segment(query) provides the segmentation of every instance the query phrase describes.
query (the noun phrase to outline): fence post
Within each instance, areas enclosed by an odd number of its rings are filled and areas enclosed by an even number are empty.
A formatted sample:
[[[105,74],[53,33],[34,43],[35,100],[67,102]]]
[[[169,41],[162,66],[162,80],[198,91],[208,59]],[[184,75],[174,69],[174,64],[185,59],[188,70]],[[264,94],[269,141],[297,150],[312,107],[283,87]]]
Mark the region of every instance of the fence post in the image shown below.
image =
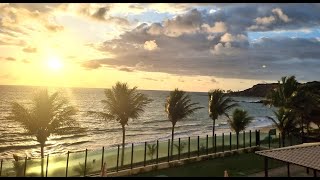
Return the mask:
[[[49,154],[47,155],[47,159],[46,172],[46,178],[48,174],[48,170],[49,158]]]
[[[251,130],[248,132],[250,133],[249,135],[250,141],[250,145],[249,143],[250,147],[252,146],[251,141]]]
[[[188,158],[190,158],[190,135],[188,138]]]
[[[117,161],[116,170],[118,173],[118,170],[119,166],[118,168],[119,162],[119,153],[120,145],[118,145],[117,154]]]
[[[292,134],[290,134],[289,136],[290,140],[289,138],[290,142],[290,146],[292,146],[293,142],[292,141]]]
[[[197,138],[197,142],[198,148],[197,146],[198,150],[197,148],[198,152],[197,156],[198,155],[199,156],[200,155],[199,148],[200,150],[199,139],[199,135]]]
[[[24,177],[26,177],[26,173],[27,161],[27,155],[25,158],[24,172]]]
[[[86,176],[86,172],[87,162],[87,148],[85,151],[85,163],[84,174],[84,178]]]
[[[157,148],[156,160],[156,164],[158,164],[158,160],[159,150],[159,141],[157,139],[157,146],[156,144]]]
[[[0,178],[2,174],[2,172],[3,160],[4,159],[1,159],[0,172]]]
[[[271,138],[270,131],[268,133],[268,146],[270,150],[270,148],[271,144],[270,146],[271,142]]]
[[[102,156],[101,169],[103,168],[104,158],[104,147],[103,145],[102,152]]]
[[[170,162],[170,139],[168,139],[168,157],[167,161]]]
[[[245,148],[245,131],[243,131],[243,148]]]
[[[208,156],[208,133],[206,136],[206,153]]]
[[[67,154],[67,158],[66,171],[66,177],[68,177],[68,168],[69,158],[70,152],[68,150]]]
[[[146,166],[146,154],[147,142],[145,142],[144,155],[144,166]]]
[[[181,148],[180,143],[180,139],[179,137],[178,146],[178,160],[180,160],[180,146]]]
[[[133,169],[133,156],[134,148],[134,144],[132,142],[131,155],[131,169]]]
[[[236,132],[236,144],[237,142],[236,146],[237,150],[239,147],[239,134],[240,133]]]
[[[258,130],[258,145],[259,147],[261,142],[260,141],[260,130]]]
[[[224,133],[222,133],[222,152],[224,152]]]
[[[214,134],[214,140],[215,148],[214,146],[215,150],[215,154],[217,151],[217,147],[216,134]]]
[[[229,147],[230,152],[232,149],[232,133],[230,131],[229,142],[230,146]]]

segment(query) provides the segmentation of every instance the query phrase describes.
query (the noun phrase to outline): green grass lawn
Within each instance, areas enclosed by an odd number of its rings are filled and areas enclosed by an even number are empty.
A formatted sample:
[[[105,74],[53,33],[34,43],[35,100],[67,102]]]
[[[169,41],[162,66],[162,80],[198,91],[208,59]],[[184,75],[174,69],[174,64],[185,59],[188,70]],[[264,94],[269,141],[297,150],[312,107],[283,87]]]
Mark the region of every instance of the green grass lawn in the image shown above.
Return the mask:
[[[207,176],[216,177],[223,177],[224,173],[224,169],[228,171],[229,176],[246,176],[250,174],[256,173],[264,170],[264,159],[260,156],[253,153],[247,153],[249,154],[244,154],[231,156],[223,158],[219,158],[200,162],[196,162],[191,164],[184,165],[182,166],[159,170],[141,174],[135,175],[133,176],[142,177],[165,175],[171,177],[183,177],[187,176],[194,177],[209,177]],[[284,164],[278,161],[273,160],[269,159],[269,168],[273,168],[278,167],[284,165]]]

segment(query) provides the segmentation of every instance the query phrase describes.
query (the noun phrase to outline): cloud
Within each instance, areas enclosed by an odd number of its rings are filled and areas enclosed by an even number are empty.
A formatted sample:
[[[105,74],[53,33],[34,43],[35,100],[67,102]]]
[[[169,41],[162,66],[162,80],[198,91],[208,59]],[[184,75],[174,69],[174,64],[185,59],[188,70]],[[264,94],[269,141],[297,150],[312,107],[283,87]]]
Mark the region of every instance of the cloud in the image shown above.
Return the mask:
[[[275,22],[276,18],[274,16],[270,16],[268,17],[259,17],[255,19],[256,23],[256,24],[261,25],[268,25],[274,22]]]
[[[223,22],[215,22],[214,26],[211,27],[211,26],[207,24],[203,24],[201,27],[203,28],[205,32],[212,33],[220,33],[227,32],[227,27],[225,23]]]
[[[266,30],[270,29],[269,26],[278,22],[278,24],[282,24],[280,23],[283,22],[287,23],[291,21],[291,19],[285,14],[283,12],[280,8],[275,8],[270,11],[274,14],[273,15],[265,17],[257,17],[255,20],[256,24],[255,25],[251,25],[248,29],[249,30]]]
[[[212,78],[211,77],[211,82],[215,83],[219,83],[218,82],[216,79]]]
[[[135,71],[131,68],[123,67],[121,68],[118,69],[118,70],[127,72],[131,72]]]
[[[159,23],[155,23],[151,24],[151,25],[147,31],[147,33],[151,34],[152,35],[159,35],[163,34],[164,31],[162,25]]]
[[[144,49],[150,51],[152,51],[158,48],[158,45],[157,45],[155,40],[149,40],[151,41],[146,41],[144,44]]]
[[[243,41],[247,41],[247,37],[243,34],[241,34],[235,35],[235,36],[229,33],[226,33],[221,37],[220,42],[232,42],[236,41],[240,42]]]
[[[65,30],[64,29],[64,27],[60,25],[48,24],[44,26],[48,29],[46,30],[48,30],[52,32],[57,32]]]
[[[11,61],[16,61],[16,59],[12,57],[7,57],[6,60]]]
[[[97,61],[88,61],[84,62],[80,65],[83,67],[89,70],[92,69],[97,69],[101,67],[101,64]]]
[[[201,26],[202,20],[201,15],[199,11],[195,9],[193,9],[193,10],[184,15],[183,16],[179,15],[175,18],[171,20],[170,19],[166,20],[163,22],[164,26],[164,33],[168,36],[172,37],[176,37],[186,33],[194,33],[200,29],[200,24]]]
[[[106,67],[111,67],[118,69],[126,68],[134,71],[161,72],[179,75],[200,75],[227,78],[262,79],[266,80],[277,79],[282,75],[287,74],[303,75],[306,79],[311,78],[320,73],[318,69],[320,55],[318,51],[320,41],[315,38],[261,38],[254,42],[249,41],[248,34],[254,31],[268,31],[272,33],[278,31],[285,31],[314,28],[320,26],[320,6],[316,4],[258,4],[202,5],[213,8],[192,9],[190,4],[172,5],[177,11],[169,14],[168,19],[159,22],[145,23],[141,22],[134,28],[123,32],[116,38],[107,40],[98,46],[93,46],[98,50],[104,53],[112,54],[113,58],[92,59],[83,63],[82,66],[88,69],[94,69]],[[90,16],[95,13],[106,20],[117,16],[115,12],[121,10],[112,4],[102,4],[98,5],[83,5],[83,14]],[[138,10],[146,12],[153,8],[162,13],[169,11],[169,5],[137,4],[122,5],[130,10],[125,14],[139,14]],[[108,9],[98,11],[101,7],[108,7]],[[215,9],[214,13],[210,13],[210,9]],[[161,47],[154,51],[154,47]],[[268,67],[263,69],[262,65]]]
[[[27,53],[36,53],[37,52],[37,48],[27,47],[22,49],[24,50],[23,51]]]
[[[152,78],[141,78],[144,79],[152,81],[159,81],[159,80]]]
[[[28,64],[30,63],[30,61],[25,59],[24,58],[21,62]]]
[[[288,16],[285,14],[284,14],[280,8],[276,8],[272,10],[273,13],[277,15],[278,15],[278,16],[282,21],[287,22],[291,21],[290,17],[289,19]]]

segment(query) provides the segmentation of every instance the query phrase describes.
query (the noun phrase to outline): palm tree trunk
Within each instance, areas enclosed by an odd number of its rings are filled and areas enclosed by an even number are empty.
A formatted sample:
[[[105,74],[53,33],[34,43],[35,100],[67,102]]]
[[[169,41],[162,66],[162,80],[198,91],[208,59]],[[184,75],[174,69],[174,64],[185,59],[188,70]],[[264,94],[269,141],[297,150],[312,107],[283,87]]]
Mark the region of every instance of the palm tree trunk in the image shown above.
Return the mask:
[[[40,143],[41,147],[41,177],[44,177],[44,149],[45,143]]]
[[[122,125],[123,136],[122,141],[122,148],[121,163],[121,168],[123,166],[124,162],[124,157],[125,143],[125,125]]]
[[[174,126],[176,125],[173,125],[172,128],[172,134],[171,147],[171,159],[173,155],[173,151],[174,137]]]
[[[215,118],[213,121],[213,125],[212,138],[212,146],[214,149],[214,142],[215,128]]]

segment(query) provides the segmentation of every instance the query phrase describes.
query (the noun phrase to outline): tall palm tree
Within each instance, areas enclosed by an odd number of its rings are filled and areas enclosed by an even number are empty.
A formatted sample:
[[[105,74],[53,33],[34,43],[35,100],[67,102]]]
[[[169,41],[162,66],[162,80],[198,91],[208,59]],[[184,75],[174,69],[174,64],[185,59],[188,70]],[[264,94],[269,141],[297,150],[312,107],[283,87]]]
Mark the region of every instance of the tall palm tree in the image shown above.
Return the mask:
[[[223,91],[219,89],[215,89],[208,92],[209,100],[209,115],[210,117],[213,121],[213,132],[212,130],[213,136],[211,137],[214,137],[215,131],[215,122],[218,118],[219,116],[224,115],[228,118],[229,118],[228,114],[227,113],[229,110],[237,106],[238,106],[238,104],[233,102],[232,98],[228,97]],[[214,141],[211,142],[214,144]]]
[[[298,92],[298,86],[299,84],[295,78],[295,76],[293,76],[287,77],[285,76],[281,78],[281,83],[279,80],[276,88],[270,91],[271,92],[267,94],[266,98],[265,105],[268,105],[278,107],[292,108],[294,99],[296,96]]]
[[[236,132],[237,136],[237,146],[239,143],[239,132],[245,130],[246,127],[250,124],[253,119],[253,117],[249,116],[247,111],[243,110],[241,110],[237,108],[233,111],[232,118],[228,120],[228,122],[231,128],[232,129]]]
[[[275,117],[276,115],[276,119],[271,118],[273,117],[266,116],[271,120],[272,120],[275,125],[280,132],[282,141],[282,146],[284,146],[285,135],[287,134],[287,135],[295,129],[296,124],[295,124],[296,122],[294,118],[295,114],[294,111],[286,109],[282,107],[277,111],[274,111]]]
[[[106,89],[104,92],[106,99],[101,101],[104,105],[105,112],[88,111],[88,115],[94,115],[99,118],[102,118],[106,120],[115,120],[121,124],[122,130],[122,153],[121,166],[123,166],[124,160],[125,138],[125,125],[129,125],[128,124],[129,119],[137,119],[144,111],[144,109],[148,103],[150,103],[152,100],[142,93],[138,92],[137,87],[130,89],[126,83],[117,82],[111,89]]]
[[[294,76],[287,77],[285,76],[281,78],[281,83],[279,80],[277,87],[271,91],[266,97],[265,105],[275,106],[276,107],[283,108],[287,111],[294,111],[296,115],[294,118],[295,120],[300,122],[301,134],[302,141],[304,136],[304,124],[307,124],[307,130],[310,122],[309,123],[308,119],[311,112],[318,108],[319,104],[319,95],[307,87],[300,86]]]
[[[61,96],[58,91],[49,96],[47,89],[43,89],[36,93],[33,99],[33,103],[31,107],[27,108],[17,102],[13,102],[11,106],[11,114],[7,118],[7,119],[16,121],[22,124],[24,128],[28,133],[30,135],[36,136],[37,140],[40,144],[41,150],[41,157],[43,161],[44,155],[44,151],[45,143],[48,137],[52,134],[63,134],[68,132],[69,128],[77,124],[73,117],[76,113],[76,110],[73,106],[69,105],[67,100]],[[41,174],[43,177],[43,162],[42,165],[42,170]]]
[[[171,155],[173,155],[174,134],[174,129],[177,122],[182,120],[188,117],[193,114],[196,110],[203,108],[204,107],[200,107],[196,106],[200,103],[191,103],[191,97],[185,92],[176,88],[173,92],[172,90],[166,100],[165,107],[165,111],[169,120],[172,124],[172,136],[171,151]]]

